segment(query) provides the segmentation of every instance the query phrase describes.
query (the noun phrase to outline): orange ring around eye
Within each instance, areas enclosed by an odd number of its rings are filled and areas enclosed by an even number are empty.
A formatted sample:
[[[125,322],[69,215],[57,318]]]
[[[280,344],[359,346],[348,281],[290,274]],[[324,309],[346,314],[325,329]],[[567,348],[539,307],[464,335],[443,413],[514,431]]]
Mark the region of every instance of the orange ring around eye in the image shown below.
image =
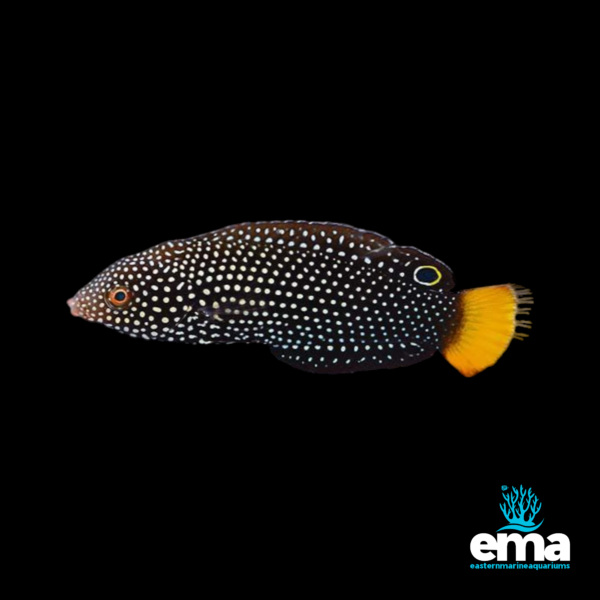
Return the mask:
[[[108,295],[108,300],[111,305],[118,308],[122,307],[129,303],[132,297],[131,291],[124,287],[120,286],[111,290]]]

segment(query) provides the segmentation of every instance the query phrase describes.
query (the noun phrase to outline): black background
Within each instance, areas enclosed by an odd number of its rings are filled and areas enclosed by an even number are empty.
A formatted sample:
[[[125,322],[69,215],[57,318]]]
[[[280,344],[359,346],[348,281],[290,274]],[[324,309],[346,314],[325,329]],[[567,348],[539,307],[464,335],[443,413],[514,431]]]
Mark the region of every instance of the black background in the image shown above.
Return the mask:
[[[573,489],[583,487],[573,472],[585,455],[571,436],[582,418],[575,357],[564,330],[569,308],[558,273],[567,259],[560,240],[576,210],[565,194],[564,176],[553,157],[563,133],[550,97],[555,81],[531,58],[490,53],[479,60],[470,53],[399,55],[396,61],[365,60],[360,53],[309,54],[305,43],[282,55],[258,38],[240,47],[224,41],[217,47],[197,38],[137,31],[135,35],[99,36],[76,57],[67,47],[48,88],[61,106],[53,126],[59,167],[47,176],[60,200],[51,210],[63,233],[52,248],[62,266],[52,271],[52,312],[60,341],[44,390],[53,398],[47,416],[58,424],[52,445],[58,489],[72,490],[66,511],[78,526],[68,533],[74,546],[108,546],[122,564],[140,559],[178,562],[181,569],[225,570],[225,579],[257,562],[253,577],[265,583],[275,573],[333,573],[334,564],[374,565],[387,577],[436,569],[451,577],[492,575],[470,573],[470,539],[478,533],[493,533],[505,523],[499,508],[502,485],[532,487],[543,503],[541,535],[563,532],[572,539],[573,572],[578,555]],[[536,300],[531,337],[522,343],[515,340],[497,365],[472,379],[464,378],[439,355],[409,368],[323,377],[291,369],[259,345],[193,346],[135,340],[70,316],[65,301],[112,262],[163,241],[194,236],[234,223],[279,219],[334,221],[376,231],[403,245],[413,245],[446,262],[454,271],[457,290],[514,281],[531,289]]]

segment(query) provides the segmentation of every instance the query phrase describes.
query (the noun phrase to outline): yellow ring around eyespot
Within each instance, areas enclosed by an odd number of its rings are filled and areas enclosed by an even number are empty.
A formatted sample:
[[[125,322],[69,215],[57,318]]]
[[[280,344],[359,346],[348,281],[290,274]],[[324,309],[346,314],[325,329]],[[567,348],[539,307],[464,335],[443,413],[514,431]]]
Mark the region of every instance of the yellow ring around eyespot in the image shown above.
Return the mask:
[[[441,280],[442,276],[441,272],[435,267],[430,265],[424,265],[426,266],[421,266],[416,269],[414,273],[414,278],[416,282],[422,285],[431,286],[436,285]],[[438,277],[434,281],[430,282],[424,282],[417,279],[417,273],[423,269],[430,269],[435,271]]]

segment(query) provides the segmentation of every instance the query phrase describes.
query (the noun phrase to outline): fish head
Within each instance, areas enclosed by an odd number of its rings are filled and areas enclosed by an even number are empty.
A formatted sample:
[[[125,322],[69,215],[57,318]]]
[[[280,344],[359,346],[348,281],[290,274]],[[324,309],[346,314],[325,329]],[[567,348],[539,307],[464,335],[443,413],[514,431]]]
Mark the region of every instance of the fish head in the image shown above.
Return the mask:
[[[162,244],[119,260],[104,270],[81,289],[67,302],[73,315],[91,322],[96,322],[134,337],[157,338],[166,338],[176,325],[192,308],[194,294],[191,294],[190,261],[186,259],[185,241]]]

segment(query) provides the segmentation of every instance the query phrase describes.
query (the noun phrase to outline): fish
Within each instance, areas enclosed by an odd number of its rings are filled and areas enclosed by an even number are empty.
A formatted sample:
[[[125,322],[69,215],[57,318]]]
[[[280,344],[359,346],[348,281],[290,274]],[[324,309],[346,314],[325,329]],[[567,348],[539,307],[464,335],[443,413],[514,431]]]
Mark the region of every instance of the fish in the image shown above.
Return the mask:
[[[73,315],[137,338],[194,344],[233,343],[258,343],[267,345],[276,358],[298,369],[314,373],[336,374],[415,365],[439,352],[463,375],[470,378],[496,363],[514,338],[523,340],[527,335],[516,328],[531,329],[531,321],[516,318],[529,313],[533,299],[531,291],[515,284],[504,284],[453,292],[453,271],[443,262],[414,247],[398,245],[385,236],[348,225],[326,222],[294,221],[268,221],[237,224],[194,237],[161,243],[147,250],[120,259],[99,274],[67,301]]]

